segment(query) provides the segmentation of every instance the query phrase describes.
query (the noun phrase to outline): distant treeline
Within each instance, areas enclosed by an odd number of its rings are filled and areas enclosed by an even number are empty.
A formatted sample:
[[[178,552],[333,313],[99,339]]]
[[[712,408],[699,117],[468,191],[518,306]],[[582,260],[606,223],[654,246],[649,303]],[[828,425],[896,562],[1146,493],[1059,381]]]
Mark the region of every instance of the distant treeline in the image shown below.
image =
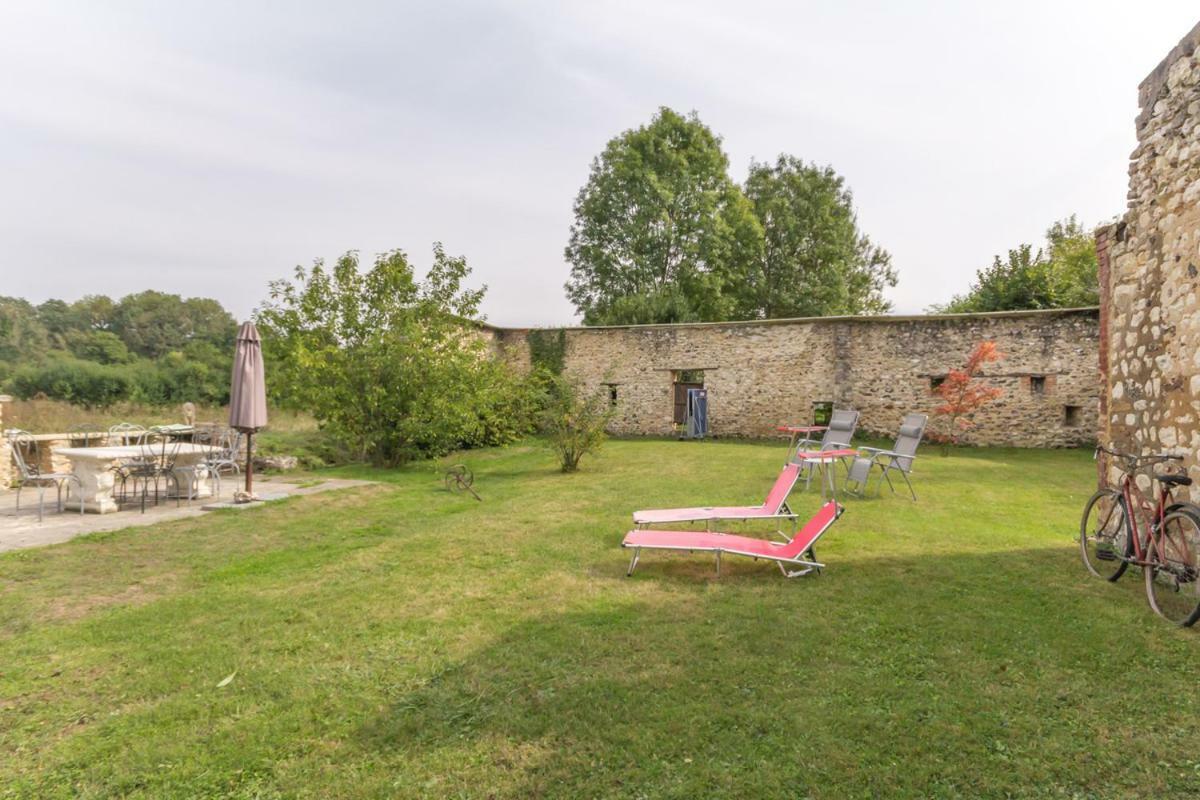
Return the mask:
[[[88,406],[104,406],[122,400],[152,403],[198,402],[227,403],[236,321],[217,300],[146,291],[115,300],[103,295],[90,295],[71,304],[54,298],[36,306],[21,298],[0,297],[0,386],[9,393],[25,399],[39,394]]]

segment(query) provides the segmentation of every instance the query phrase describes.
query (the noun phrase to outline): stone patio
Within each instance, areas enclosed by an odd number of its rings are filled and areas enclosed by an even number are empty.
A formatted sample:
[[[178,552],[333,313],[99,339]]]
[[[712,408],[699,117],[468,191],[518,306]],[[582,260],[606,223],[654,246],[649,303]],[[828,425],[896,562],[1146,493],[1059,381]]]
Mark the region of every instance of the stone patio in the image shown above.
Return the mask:
[[[152,525],[160,522],[205,514],[211,508],[232,504],[233,493],[242,486],[239,480],[223,480],[220,498],[214,497],[193,501],[190,505],[185,501],[177,508],[174,500],[165,501],[156,506],[148,505],[143,515],[139,506],[132,506],[117,513],[80,515],[76,510],[58,513],[53,492],[48,490],[44,520],[38,523],[37,489],[23,491],[21,511],[16,512],[16,491],[0,491],[0,552],[64,542],[81,535],[125,528]],[[295,484],[285,477],[255,476],[255,491],[265,502],[235,507],[250,509],[274,500],[334,490],[370,485],[370,481],[338,479],[316,479]]]

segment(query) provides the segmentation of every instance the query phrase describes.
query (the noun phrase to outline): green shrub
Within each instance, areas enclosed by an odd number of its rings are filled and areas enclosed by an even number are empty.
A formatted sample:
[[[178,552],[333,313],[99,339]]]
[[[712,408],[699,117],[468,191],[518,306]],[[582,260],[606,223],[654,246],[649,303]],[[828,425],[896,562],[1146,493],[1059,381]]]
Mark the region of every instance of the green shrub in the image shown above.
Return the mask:
[[[540,416],[540,429],[558,457],[563,472],[575,472],[583,456],[599,449],[606,437],[605,429],[616,413],[606,390],[587,391],[578,383],[557,374],[546,377],[548,387],[545,406]]]
[[[11,391],[19,398],[28,399],[40,394],[50,398],[59,399],[87,407],[105,407],[115,402],[130,397],[134,384],[132,376],[125,367],[98,364],[69,357],[52,357],[40,365],[29,365],[18,368],[8,382]]]

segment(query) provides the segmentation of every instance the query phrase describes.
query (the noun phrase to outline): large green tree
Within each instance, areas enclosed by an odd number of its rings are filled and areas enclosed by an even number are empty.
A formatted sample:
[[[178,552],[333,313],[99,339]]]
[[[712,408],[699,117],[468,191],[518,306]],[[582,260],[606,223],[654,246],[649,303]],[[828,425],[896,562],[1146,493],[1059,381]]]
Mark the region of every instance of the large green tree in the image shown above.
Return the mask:
[[[222,347],[232,347],[237,325],[233,317],[215,300],[204,298],[183,299],[178,295],[149,290],[122,298],[113,311],[112,329],[133,353],[150,358],[158,358],[169,352],[180,350],[191,341],[207,342]]]
[[[727,319],[734,308],[726,289],[762,251],[762,231],[747,200],[728,173],[729,163],[719,138],[693,113],[686,116],[664,107],[645,125],[613,138],[593,163],[589,178],[574,203],[575,220],[565,254],[573,269],[565,290],[587,324],[638,323]]]
[[[1005,259],[996,256],[991,267],[978,271],[974,282],[966,294],[954,297],[948,304],[933,306],[932,310],[942,312],[978,312],[1012,310],[1079,307],[1099,304],[1098,265],[1093,235],[1080,225],[1077,218],[1073,216],[1055,223],[1047,230],[1045,246],[1035,252],[1031,244],[1023,244],[1009,251]]]
[[[806,164],[793,156],[781,155],[774,164],[753,162],[744,190],[764,231],[764,246],[741,278],[729,287],[736,299],[735,312],[738,318],[766,318],[881,313],[891,308],[883,297],[883,289],[897,284],[889,254],[859,231],[851,194],[844,181],[831,167]]]

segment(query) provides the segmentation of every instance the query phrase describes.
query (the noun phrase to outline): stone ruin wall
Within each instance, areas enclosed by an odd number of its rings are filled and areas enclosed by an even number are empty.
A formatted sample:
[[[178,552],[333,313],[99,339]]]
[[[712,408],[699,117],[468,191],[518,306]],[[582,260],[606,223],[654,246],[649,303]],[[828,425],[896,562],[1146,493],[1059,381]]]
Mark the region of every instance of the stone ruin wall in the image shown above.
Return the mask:
[[[1097,232],[1101,269],[1102,370],[1105,374],[1100,438],[1123,451],[1147,453],[1168,450],[1183,455],[1194,478],[1200,444],[1200,253],[1200,28],[1198,24],[1139,86],[1138,144],[1131,156],[1128,211],[1120,221]],[[1192,499],[1200,502],[1200,487],[1192,487]],[[1110,480],[1118,477],[1113,466],[1108,466]]]
[[[893,437],[903,414],[913,411],[931,412],[941,401],[931,390],[931,379],[962,365],[977,342],[994,339],[1007,358],[986,368],[985,379],[1003,389],[1003,397],[977,415],[977,426],[964,440],[975,444],[1038,447],[1076,446],[1094,442],[1099,399],[1096,355],[1100,346],[1097,309],[910,317],[871,317],[564,329],[564,372],[597,391],[607,384],[616,386],[619,411],[611,431],[624,435],[672,435],[673,383],[679,370],[703,370],[710,403],[710,429],[717,436],[775,437],[777,424],[811,422],[814,402],[825,401],[861,411],[861,430]],[[494,351],[521,369],[530,368],[529,330],[491,329]]]

